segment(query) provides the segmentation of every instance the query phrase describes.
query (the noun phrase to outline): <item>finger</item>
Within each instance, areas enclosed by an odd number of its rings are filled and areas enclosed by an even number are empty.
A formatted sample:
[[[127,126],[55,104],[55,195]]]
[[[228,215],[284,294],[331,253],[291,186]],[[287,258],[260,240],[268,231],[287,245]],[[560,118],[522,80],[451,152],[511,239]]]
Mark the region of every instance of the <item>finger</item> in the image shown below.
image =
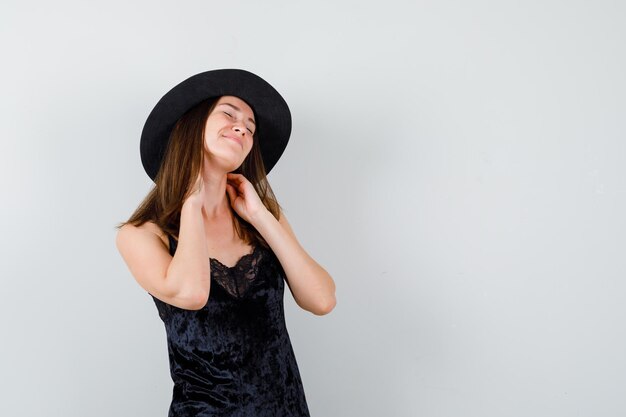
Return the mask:
[[[233,187],[229,185],[227,185],[227,192],[230,200],[233,201],[236,199],[237,195],[237,194]]]
[[[228,173],[226,174],[230,177],[228,178],[234,180],[239,181],[243,181],[245,178],[246,177],[241,174],[232,173]]]
[[[227,180],[228,181],[238,182],[238,183],[242,181],[242,178],[234,176],[230,176]]]
[[[232,180],[228,180],[227,183],[228,184],[234,187],[235,189],[239,189],[241,182],[234,181]]]

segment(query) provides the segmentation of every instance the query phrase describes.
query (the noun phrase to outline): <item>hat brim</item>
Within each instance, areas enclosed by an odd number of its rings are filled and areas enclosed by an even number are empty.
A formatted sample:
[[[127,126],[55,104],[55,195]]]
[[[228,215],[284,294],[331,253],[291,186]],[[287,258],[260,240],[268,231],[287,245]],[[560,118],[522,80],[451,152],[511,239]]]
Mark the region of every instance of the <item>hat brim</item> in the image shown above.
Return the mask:
[[[280,158],[288,143],[292,126],[291,114],[287,103],[274,87],[258,76],[248,71],[240,69],[218,69],[200,73],[188,78],[174,87],[161,98],[148,116],[142,131],[140,143],[140,153],[143,166],[150,178],[154,181],[159,170],[172,130],[179,118],[196,105],[206,99],[228,95],[236,96],[248,103],[255,113],[256,130],[255,135],[258,139],[267,175]]]

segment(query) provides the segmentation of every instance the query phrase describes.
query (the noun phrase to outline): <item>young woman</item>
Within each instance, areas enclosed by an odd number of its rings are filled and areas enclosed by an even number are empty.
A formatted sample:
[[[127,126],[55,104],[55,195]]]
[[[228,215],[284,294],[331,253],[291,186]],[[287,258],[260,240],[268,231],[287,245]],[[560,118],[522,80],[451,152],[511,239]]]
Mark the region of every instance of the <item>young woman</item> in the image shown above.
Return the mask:
[[[285,323],[283,304],[284,281],[300,307],[317,315],[328,314],[336,305],[334,280],[299,244],[265,177],[283,153],[291,132],[291,115],[286,102],[274,88],[258,76],[240,69],[220,69],[197,74],[180,83],[162,97],[150,114],[143,129],[140,146],[142,163],[155,186],[127,222],[119,224],[116,245],[134,278],[151,296],[165,325],[171,375],[174,384],[169,416],[310,416],[299,371]]]

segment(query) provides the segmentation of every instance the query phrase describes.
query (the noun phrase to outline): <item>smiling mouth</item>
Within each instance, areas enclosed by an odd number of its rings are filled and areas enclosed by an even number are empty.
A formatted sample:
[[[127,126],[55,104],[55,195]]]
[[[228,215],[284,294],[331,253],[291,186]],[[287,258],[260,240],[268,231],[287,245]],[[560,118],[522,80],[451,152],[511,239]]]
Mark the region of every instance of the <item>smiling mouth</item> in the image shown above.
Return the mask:
[[[238,139],[233,137],[227,136],[223,136],[226,138],[236,142],[241,146],[242,146],[242,142]]]

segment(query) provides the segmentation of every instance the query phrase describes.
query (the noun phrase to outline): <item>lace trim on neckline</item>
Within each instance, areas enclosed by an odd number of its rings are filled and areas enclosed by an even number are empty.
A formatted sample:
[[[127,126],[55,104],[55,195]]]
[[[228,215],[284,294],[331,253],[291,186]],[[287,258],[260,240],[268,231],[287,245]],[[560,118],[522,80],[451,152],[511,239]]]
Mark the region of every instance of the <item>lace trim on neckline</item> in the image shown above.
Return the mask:
[[[210,257],[211,269],[211,278],[231,296],[237,298],[243,298],[253,285],[258,281],[259,275],[259,264],[262,258],[262,252],[259,246],[255,245],[252,252],[241,257],[234,266],[230,267],[225,265],[216,259]]]
[[[213,258],[209,258],[213,265],[214,264],[215,264],[224,269],[230,269],[228,270],[236,269],[239,265],[255,255],[258,249],[259,249],[258,245],[255,244],[251,253],[246,254],[240,257],[237,261],[234,266],[228,266],[224,264],[217,259]]]

